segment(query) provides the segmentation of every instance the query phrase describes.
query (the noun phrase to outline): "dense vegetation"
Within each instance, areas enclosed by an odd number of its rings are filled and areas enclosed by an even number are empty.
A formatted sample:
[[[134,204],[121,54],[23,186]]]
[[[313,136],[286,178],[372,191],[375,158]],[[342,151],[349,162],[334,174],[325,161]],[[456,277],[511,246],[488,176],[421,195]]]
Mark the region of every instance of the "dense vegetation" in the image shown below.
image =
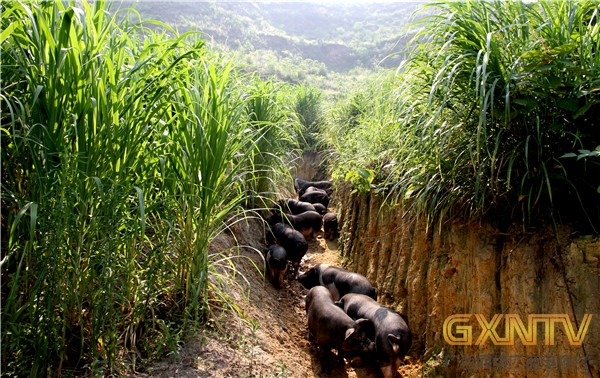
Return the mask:
[[[233,63],[208,50],[195,33],[179,34],[162,24],[163,32],[152,32],[131,12],[126,23],[116,23],[104,1],[71,6],[55,2],[2,2],[2,367],[4,375],[54,375],[85,368],[94,375],[113,373],[176,349],[186,330],[196,328],[208,318],[215,307],[235,306],[222,288],[227,285],[235,250],[209,254],[209,245],[214,237],[268,198],[285,174],[292,153],[299,147],[301,123],[294,112],[296,93],[290,88],[238,73]]]
[[[414,41],[410,58],[401,65],[397,73],[391,73],[336,106],[323,130],[337,157],[336,174],[352,182],[359,191],[374,190],[383,194],[392,202],[403,202],[432,221],[455,216],[476,217],[489,214],[503,228],[516,220],[524,225],[538,225],[550,221],[575,222],[582,231],[600,232],[600,53],[599,1],[482,2],[466,1],[435,4],[433,15],[422,20],[423,28]]]
[[[585,231],[600,230],[600,29],[598,0],[554,2],[449,2],[430,6],[401,68],[385,72],[347,97],[331,104],[324,117],[320,109],[327,98],[315,85],[331,90],[342,86],[324,85],[335,77],[351,81],[353,67],[370,72],[400,37],[390,18],[389,35],[348,14],[330,23],[339,33],[356,33],[345,43],[333,33],[318,43],[319,37],[330,32],[309,23],[317,19],[307,16],[303,30],[293,30],[284,15],[299,17],[288,8],[266,10],[267,4],[248,4],[245,18],[226,11],[231,5],[206,3],[206,14],[221,20],[214,36],[240,35],[238,62],[206,46],[205,35],[178,26],[181,32],[162,22],[142,22],[138,11],[112,9],[105,1],[68,6],[60,2],[3,2],[1,23],[2,105],[2,369],[6,375],[52,375],[85,369],[93,374],[118,374],[177,348],[184,335],[210,318],[215,308],[237,309],[225,292],[235,250],[210,255],[209,246],[214,237],[265,203],[285,176],[292,155],[300,149],[327,148],[334,176],[350,181],[358,192],[377,191],[392,203],[402,202],[433,223],[456,216],[492,216],[503,228],[515,220],[527,225],[551,221],[575,221]],[[352,63],[330,66],[321,55],[305,55],[320,45],[342,45]],[[258,44],[290,46],[280,56]],[[264,21],[259,28],[242,27],[252,18]],[[254,60],[272,54],[272,67]],[[276,78],[290,82],[313,81],[296,86],[279,83]],[[398,19],[410,15],[398,5]],[[367,14],[383,4],[364,7]],[[189,20],[190,29],[197,29],[197,20]],[[240,60],[253,66],[240,68]],[[372,49],[381,51],[373,60]]]

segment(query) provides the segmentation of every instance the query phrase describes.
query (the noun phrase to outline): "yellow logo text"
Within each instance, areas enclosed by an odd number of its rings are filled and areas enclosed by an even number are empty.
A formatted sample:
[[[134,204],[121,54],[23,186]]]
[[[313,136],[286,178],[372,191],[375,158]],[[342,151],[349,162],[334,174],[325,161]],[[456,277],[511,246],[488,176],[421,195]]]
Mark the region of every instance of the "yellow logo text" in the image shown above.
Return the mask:
[[[481,314],[473,314],[482,330],[474,344],[481,345],[489,339],[496,345],[515,345],[515,334],[518,335],[523,345],[537,345],[538,337],[538,324],[544,324],[544,339],[545,345],[554,345],[556,324],[562,324],[569,342],[573,346],[582,345],[592,318],[592,314],[585,314],[577,332],[575,330],[567,314],[531,314],[527,316],[526,326],[517,314],[496,314],[489,321]],[[472,314],[458,314],[447,317],[443,325],[443,337],[449,345],[473,345],[473,327],[469,325]],[[500,322],[504,317],[505,328],[504,335],[499,335],[497,329]]]

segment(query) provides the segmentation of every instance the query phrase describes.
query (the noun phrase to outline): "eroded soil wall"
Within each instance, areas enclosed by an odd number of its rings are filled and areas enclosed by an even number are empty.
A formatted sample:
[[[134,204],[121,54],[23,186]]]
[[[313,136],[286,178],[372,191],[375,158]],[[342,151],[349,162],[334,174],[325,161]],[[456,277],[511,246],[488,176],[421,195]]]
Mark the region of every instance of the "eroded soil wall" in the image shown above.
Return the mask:
[[[424,376],[579,377],[600,377],[600,239],[596,237],[572,235],[569,229],[561,228],[557,234],[550,229],[545,232],[524,233],[518,225],[503,233],[488,223],[449,223],[432,230],[401,208],[382,207],[380,196],[351,194],[350,188],[339,188],[335,200],[341,224],[340,248],[345,268],[366,275],[378,288],[381,302],[407,316],[415,340],[409,355],[423,358]],[[457,323],[472,326],[472,345],[450,345],[443,336],[444,320],[454,314],[480,314],[489,322],[495,314],[517,314],[527,327],[527,314],[568,314],[576,333],[580,328],[585,314],[593,314],[582,346],[571,345],[561,324],[556,324],[554,345],[546,345],[544,325],[539,324],[536,345],[524,345],[516,333],[513,345],[496,345],[488,338],[479,345],[475,345],[482,330],[475,316],[471,316],[469,324]],[[495,329],[499,340],[506,336],[503,318]],[[452,335],[460,337],[454,328]]]

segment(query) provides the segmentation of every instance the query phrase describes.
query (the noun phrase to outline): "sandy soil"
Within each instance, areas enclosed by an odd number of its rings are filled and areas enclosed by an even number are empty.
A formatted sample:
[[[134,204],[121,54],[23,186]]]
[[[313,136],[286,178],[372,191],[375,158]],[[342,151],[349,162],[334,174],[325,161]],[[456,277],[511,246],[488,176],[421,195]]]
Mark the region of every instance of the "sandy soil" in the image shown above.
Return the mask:
[[[239,285],[230,285],[231,295],[243,311],[246,319],[223,314],[221,319],[189,340],[182,348],[177,359],[173,355],[152,366],[148,373],[138,376],[175,377],[318,377],[338,377],[359,378],[382,377],[377,365],[367,362],[361,367],[354,367],[347,363],[338,362],[336,358],[320,361],[315,347],[309,343],[304,304],[304,297],[307,291],[291,274],[287,274],[283,289],[278,290],[264,280],[261,273],[254,265],[261,267],[263,263],[257,250],[264,248],[264,240],[261,225],[257,221],[238,225],[234,231],[239,244],[256,248],[242,248],[237,264]],[[340,266],[337,242],[326,241],[320,233],[317,238],[309,241],[309,251],[302,261],[301,272],[320,262]],[[420,377],[421,362],[407,356],[405,363],[399,370],[402,377]],[[225,249],[233,242],[224,237],[216,242],[217,247]]]

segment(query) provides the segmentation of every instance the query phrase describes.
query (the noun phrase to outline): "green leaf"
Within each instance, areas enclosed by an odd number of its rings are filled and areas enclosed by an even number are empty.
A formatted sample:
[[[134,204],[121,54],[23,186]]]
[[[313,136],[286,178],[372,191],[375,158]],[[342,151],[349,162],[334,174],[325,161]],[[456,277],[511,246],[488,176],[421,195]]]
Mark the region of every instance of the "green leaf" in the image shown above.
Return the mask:
[[[551,88],[555,88],[559,87],[562,83],[562,79],[556,76],[549,76],[547,80],[548,80],[548,83]]]
[[[547,57],[547,54],[545,54],[538,49],[533,49],[535,50],[531,50],[527,51],[521,55],[521,58],[524,59],[534,59],[539,60],[537,59],[542,59],[545,57]]]
[[[573,116],[573,119],[576,119],[587,112],[590,109],[591,105],[592,104],[587,104],[577,110]]]
[[[526,107],[526,109],[532,109],[536,107],[538,102],[535,98],[531,97],[526,97],[524,98],[519,98],[512,100],[514,104],[515,103],[522,106]]]
[[[565,45],[558,46],[550,50],[549,53],[553,55],[562,54],[567,54],[572,52],[577,48],[577,44],[563,44]]]
[[[563,59],[559,59],[555,61],[557,62],[568,67],[575,67],[575,65],[572,61]]]
[[[358,174],[363,178],[367,180],[371,179],[372,181],[372,176],[374,175],[374,171],[369,169],[358,168]]]
[[[564,158],[577,157],[577,154],[571,152],[569,153],[565,153],[564,155],[560,156],[560,158]]]
[[[13,33],[17,26],[17,24],[16,22],[12,22],[5,30],[4,29],[0,35],[0,44],[1,44]]]
[[[569,99],[563,99],[558,102],[558,106],[563,109],[575,112],[579,110],[578,102],[577,100],[572,98],[567,98]]]

